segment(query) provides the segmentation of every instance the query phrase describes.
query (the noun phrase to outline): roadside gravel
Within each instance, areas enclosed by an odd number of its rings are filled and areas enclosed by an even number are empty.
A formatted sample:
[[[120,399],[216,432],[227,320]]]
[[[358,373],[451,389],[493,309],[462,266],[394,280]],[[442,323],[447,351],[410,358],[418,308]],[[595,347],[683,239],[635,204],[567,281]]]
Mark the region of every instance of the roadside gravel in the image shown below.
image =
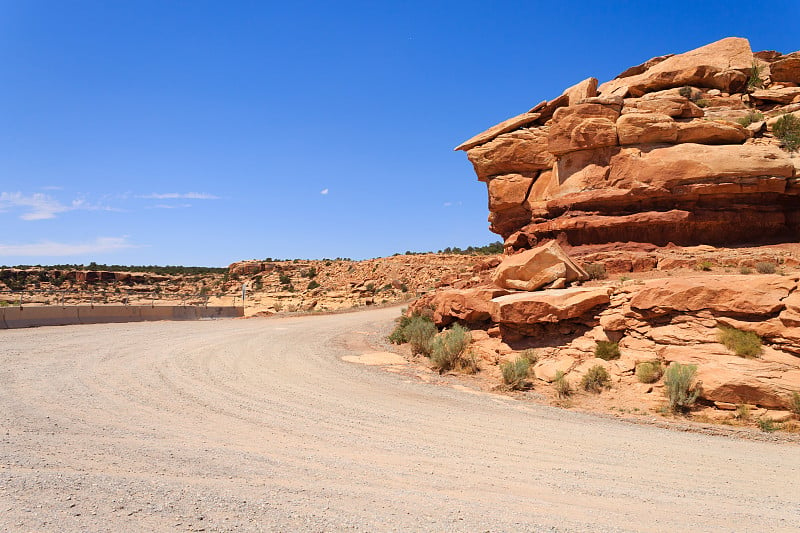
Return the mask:
[[[757,442],[633,424],[420,381],[399,366],[394,373],[340,359],[370,351],[370,342],[388,332],[397,307],[358,313],[290,318],[92,325],[0,331],[0,531],[471,531],[797,531],[800,523],[800,448],[794,443]]]

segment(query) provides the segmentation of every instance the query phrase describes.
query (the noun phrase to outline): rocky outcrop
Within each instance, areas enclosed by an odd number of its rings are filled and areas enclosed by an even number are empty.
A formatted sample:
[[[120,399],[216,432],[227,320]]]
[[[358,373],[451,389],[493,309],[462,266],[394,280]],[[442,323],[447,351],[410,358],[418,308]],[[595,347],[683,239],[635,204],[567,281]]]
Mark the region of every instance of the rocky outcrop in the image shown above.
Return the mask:
[[[480,180],[488,183],[491,230],[503,236],[507,249],[530,249],[545,240],[558,239],[571,245],[623,242],[688,245],[737,243],[796,239],[800,226],[800,156],[785,151],[770,132],[780,113],[800,111],[800,54],[752,53],[747,39],[728,38],[689,52],[653,59],[601,85],[592,77],[566,90],[562,95],[485,131],[456,148],[466,151]],[[761,79],[747,83],[753,75],[760,73]]]
[[[800,275],[696,275],[677,278],[659,278],[641,282],[609,283],[602,285],[530,292],[480,288],[456,291],[441,291],[411,306],[412,313],[435,308],[434,319],[439,326],[459,321],[478,329],[476,353],[497,352],[497,345],[536,345],[539,359],[534,372],[541,380],[552,381],[556,369],[563,372],[575,383],[589,367],[601,363],[621,385],[638,391],[634,372],[637,362],[659,360],[664,366],[673,362],[697,365],[698,378],[703,382],[702,400],[709,404],[750,404],[770,409],[783,409],[789,406],[794,392],[800,392]],[[762,353],[756,357],[741,357],[719,342],[720,326],[730,327],[758,334],[764,343]],[[594,351],[599,340],[618,342],[620,358],[612,361],[597,360]],[[642,389],[644,404],[654,387]]]
[[[550,288],[562,288],[567,284],[576,281],[588,280],[589,276],[581,267],[574,263],[555,241],[545,245],[504,258],[492,275],[492,280],[495,285],[502,288],[516,290],[534,291],[543,287]]]

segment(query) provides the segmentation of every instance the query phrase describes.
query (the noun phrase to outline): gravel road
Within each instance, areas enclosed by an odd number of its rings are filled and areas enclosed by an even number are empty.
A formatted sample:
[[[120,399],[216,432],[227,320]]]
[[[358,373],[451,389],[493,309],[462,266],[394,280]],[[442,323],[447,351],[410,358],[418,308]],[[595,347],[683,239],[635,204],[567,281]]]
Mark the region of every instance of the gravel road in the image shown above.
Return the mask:
[[[385,335],[398,311],[397,307],[357,313],[293,318],[64,326],[0,332],[0,531],[14,531],[786,531],[800,529],[800,448],[796,444],[761,442],[679,432],[530,404],[509,398],[425,383],[408,375],[344,361],[340,357],[369,352],[368,342]]]

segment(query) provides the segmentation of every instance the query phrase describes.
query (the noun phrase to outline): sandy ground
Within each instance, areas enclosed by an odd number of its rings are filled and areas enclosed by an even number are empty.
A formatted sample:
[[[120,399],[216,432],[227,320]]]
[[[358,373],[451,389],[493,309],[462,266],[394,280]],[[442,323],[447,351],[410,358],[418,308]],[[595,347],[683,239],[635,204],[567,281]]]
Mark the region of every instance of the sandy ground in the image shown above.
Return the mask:
[[[397,307],[359,313],[291,318],[66,326],[0,332],[0,530],[12,531],[797,531],[800,524],[800,449],[796,444],[760,442],[674,431],[536,405],[510,398],[421,382],[404,372],[386,372],[370,344],[389,332]]]

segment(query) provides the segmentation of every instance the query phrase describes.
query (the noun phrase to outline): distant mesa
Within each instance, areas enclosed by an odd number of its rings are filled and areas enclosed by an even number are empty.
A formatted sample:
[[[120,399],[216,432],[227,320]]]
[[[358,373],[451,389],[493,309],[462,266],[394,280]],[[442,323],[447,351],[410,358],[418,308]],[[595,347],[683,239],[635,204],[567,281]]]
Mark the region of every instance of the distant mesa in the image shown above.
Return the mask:
[[[729,37],[683,54],[660,56],[626,70],[616,78],[601,85],[591,77],[565,90],[563,94],[486,130],[455,148],[466,151],[479,179],[488,185],[490,229],[504,238],[507,249],[528,249],[552,238],[573,246],[619,242],[651,243],[657,245],[730,244],[796,240],[800,226],[800,156],[789,151],[800,143],[800,130],[793,139],[774,127],[781,116],[788,113],[800,120],[800,53],[752,52],[746,38]]]

